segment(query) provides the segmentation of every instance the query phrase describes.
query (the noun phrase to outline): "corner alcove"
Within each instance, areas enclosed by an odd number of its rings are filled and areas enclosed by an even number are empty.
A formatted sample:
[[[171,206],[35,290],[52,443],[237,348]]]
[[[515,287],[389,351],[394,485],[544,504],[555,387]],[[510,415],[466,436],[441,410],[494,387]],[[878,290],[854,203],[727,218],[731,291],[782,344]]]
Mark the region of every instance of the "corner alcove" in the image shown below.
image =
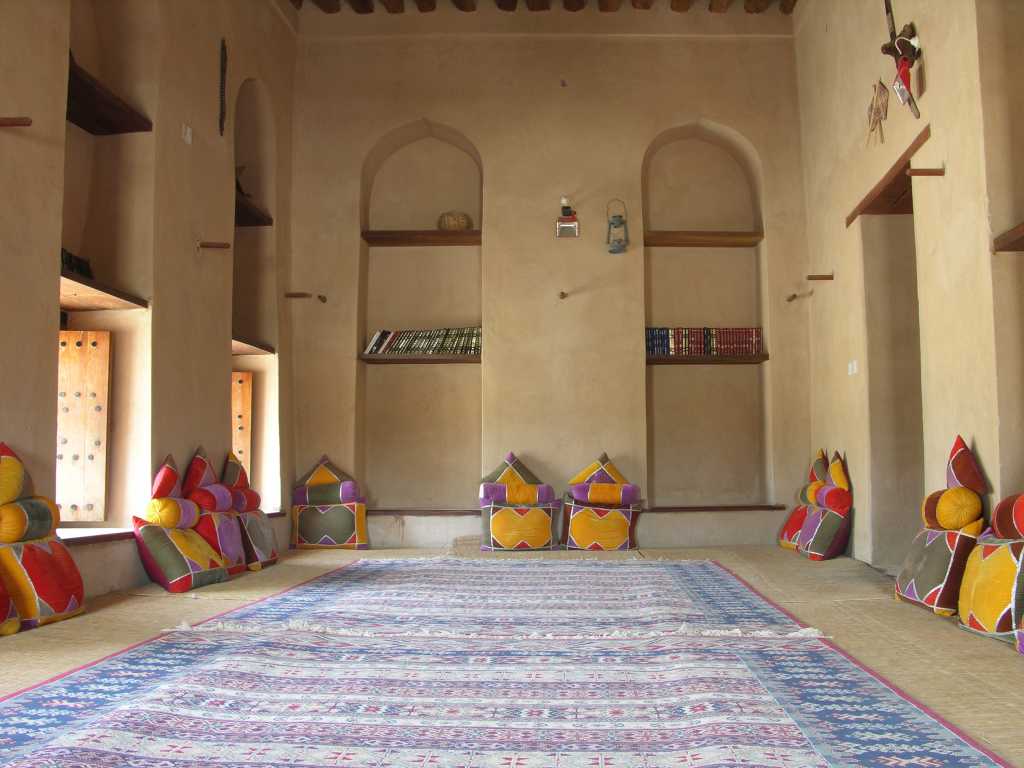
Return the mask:
[[[760,246],[763,230],[757,180],[747,156],[725,130],[700,123],[663,132],[649,147],[643,165],[645,244],[646,326],[677,328],[746,328],[762,326]],[[647,367],[648,497],[650,506],[738,505],[747,510],[766,503],[767,487],[763,363],[767,355],[687,359],[687,365],[654,364],[679,360],[651,358]]]
[[[377,330],[430,329],[481,326],[480,234],[437,233],[438,214],[452,209],[468,213],[476,230],[481,228],[482,198],[482,166],[478,152],[459,131],[423,119],[385,135],[369,154],[364,165],[361,213],[362,242],[359,351]],[[474,508],[480,464],[481,399],[481,367],[468,358],[421,360],[431,365],[393,359],[389,365],[359,365],[360,426],[357,446],[371,507],[404,510]]]
[[[233,115],[234,161],[236,175],[232,291],[232,409],[231,414],[232,448],[249,473],[251,483],[262,495],[267,513],[278,511],[281,501],[281,459],[279,405],[279,359],[275,352],[278,341],[278,304],[274,204],[276,200],[276,158],[273,108],[265,86],[257,79],[247,79],[239,86]]]
[[[110,333],[106,432],[89,433],[87,451],[67,450],[84,436],[74,423],[63,424],[59,402],[56,494],[64,526],[121,526],[130,524],[131,516],[148,501],[151,477],[151,395],[152,337],[149,298],[152,294],[155,180],[155,143],[152,123],[158,102],[161,13],[158,3],[141,3],[136,0],[70,0],[68,119],[66,123],[62,247],[79,259],[88,260],[92,279],[63,270],[59,301],[68,331],[96,331]],[[70,373],[61,357],[61,376]],[[73,395],[64,379],[60,390]],[[61,259],[55,251],[46,258]],[[84,494],[85,504],[75,500]]]

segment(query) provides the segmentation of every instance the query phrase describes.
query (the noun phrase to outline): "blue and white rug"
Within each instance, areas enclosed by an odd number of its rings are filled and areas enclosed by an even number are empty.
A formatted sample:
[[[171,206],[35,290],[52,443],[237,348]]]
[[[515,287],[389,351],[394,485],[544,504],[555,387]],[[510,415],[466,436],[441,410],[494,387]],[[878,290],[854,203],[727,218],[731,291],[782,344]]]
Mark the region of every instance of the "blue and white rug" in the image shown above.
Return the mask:
[[[704,768],[723,766],[798,768],[850,766],[965,768],[1005,765],[863,668],[713,562],[487,560],[421,559],[359,562],[196,627],[182,626],[140,646],[0,702],[0,765],[22,768],[177,768],[263,766],[374,768]]]

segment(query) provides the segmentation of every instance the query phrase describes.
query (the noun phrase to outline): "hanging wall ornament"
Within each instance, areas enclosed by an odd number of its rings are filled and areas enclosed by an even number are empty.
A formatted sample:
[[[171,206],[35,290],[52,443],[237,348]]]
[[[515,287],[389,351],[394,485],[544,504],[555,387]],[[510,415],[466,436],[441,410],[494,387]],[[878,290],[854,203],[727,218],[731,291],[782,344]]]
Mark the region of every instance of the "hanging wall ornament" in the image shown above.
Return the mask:
[[[608,225],[606,241],[609,253],[618,254],[624,253],[628,249],[629,240],[626,203],[622,200],[617,198],[609,201],[606,207]]]
[[[888,89],[880,79],[872,88],[872,99],[868,111],[868,129],[867,146],[871,145],[873,137],[877,137],[878,143],[884,144],[884,138],[883,121],[887,119],[888,102],[889,98]]]
[[[222,137],[224,134],[226,119],[226,86],[227,64],[227,52],[226,41],[222,37],[220,49],[220,68],[219,91],[219,132]]]
[[[891,0],[884,0],[885,10],[889,34],[889,41],[881,46],[882,53],[893,58],[896,64],[897,73],[892,86],[900,102],[907,105],[916,118],[920,118],[920,112],[911,90],[911,70],[921,55],[920,43],[913,23],[906,24],[897,36]]]
[[[580,227],[576,212],[569,200],[565,195],[560,198],[560,210],[561,214],[556,220],[556,227],[555,232],[557,238],[574,238],[579,237],[580,231]]]

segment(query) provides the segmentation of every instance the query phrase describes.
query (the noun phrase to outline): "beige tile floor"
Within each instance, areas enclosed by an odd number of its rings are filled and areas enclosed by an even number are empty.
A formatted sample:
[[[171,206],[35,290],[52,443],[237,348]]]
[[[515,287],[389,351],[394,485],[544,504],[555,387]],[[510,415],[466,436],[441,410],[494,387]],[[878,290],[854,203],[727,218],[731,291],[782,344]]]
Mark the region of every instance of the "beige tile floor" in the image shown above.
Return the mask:
[[[607,553],[605,559],[632,557],[718,560],[805,622],[822,630],[845,650],[1016,766],[1024,766],[1024,660],[1010,645],[969,634],[957,628],[955,620],[943,619],[892,599],[892,580],[859,562],[845,558],[817,564],[774,547],[722,548],[643,550],[637,553]],[[558,559],[601,555],[560,552],[548,553],[480,554],[475,539],[457,540],[451,550],[375,550],[359,553],[331,550],[302,552],[288,557],[276,566],[237,580],[182,595],[169,595],[154,585],[92,600],[86,614],[69,621],[0,639],[0,697],[144,640],[183,621],[193,623],[292,586],[360,557],[381,558],[434,556],[453,553],[465,557],[541,557]]]

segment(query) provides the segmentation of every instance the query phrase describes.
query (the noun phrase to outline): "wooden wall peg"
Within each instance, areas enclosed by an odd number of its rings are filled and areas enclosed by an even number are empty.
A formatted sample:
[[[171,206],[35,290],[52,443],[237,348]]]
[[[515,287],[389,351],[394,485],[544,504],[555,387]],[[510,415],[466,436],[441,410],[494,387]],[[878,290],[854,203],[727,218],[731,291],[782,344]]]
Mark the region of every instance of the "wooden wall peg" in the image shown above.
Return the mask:
[[[0,117],[0,127],[30,127],[32,124],[32,119],[28,117]]]
[[[826,274],[809,274],[805,276],[808,281],[830,281],[834,280],[834,272]]]
[[[906,171],[906,175],[912,177],[944,177],[946,172],[945,166],[941,168],[908,168]]]
[[[215,249],[226,250],[231,248],[231,242],[213,241],[197,241],[197,250],[208,249]]]
[[[794,301],[799,298],[806,298],[810,297],[814,295],[813,289],[804,292],[792,293],[786,297],[786,302],[790,303]]]
[[[567,292],[563,291],[559,291],[558,295],[559,299],[563,300],[567,298],[569,294]]]
[[[284,297],[290,299],[302,299],[313,298],[314,294],[307,292],[285,292]],[[322,294],[317,294],[316,297],[321,303],[327,303],[327,297]]]

